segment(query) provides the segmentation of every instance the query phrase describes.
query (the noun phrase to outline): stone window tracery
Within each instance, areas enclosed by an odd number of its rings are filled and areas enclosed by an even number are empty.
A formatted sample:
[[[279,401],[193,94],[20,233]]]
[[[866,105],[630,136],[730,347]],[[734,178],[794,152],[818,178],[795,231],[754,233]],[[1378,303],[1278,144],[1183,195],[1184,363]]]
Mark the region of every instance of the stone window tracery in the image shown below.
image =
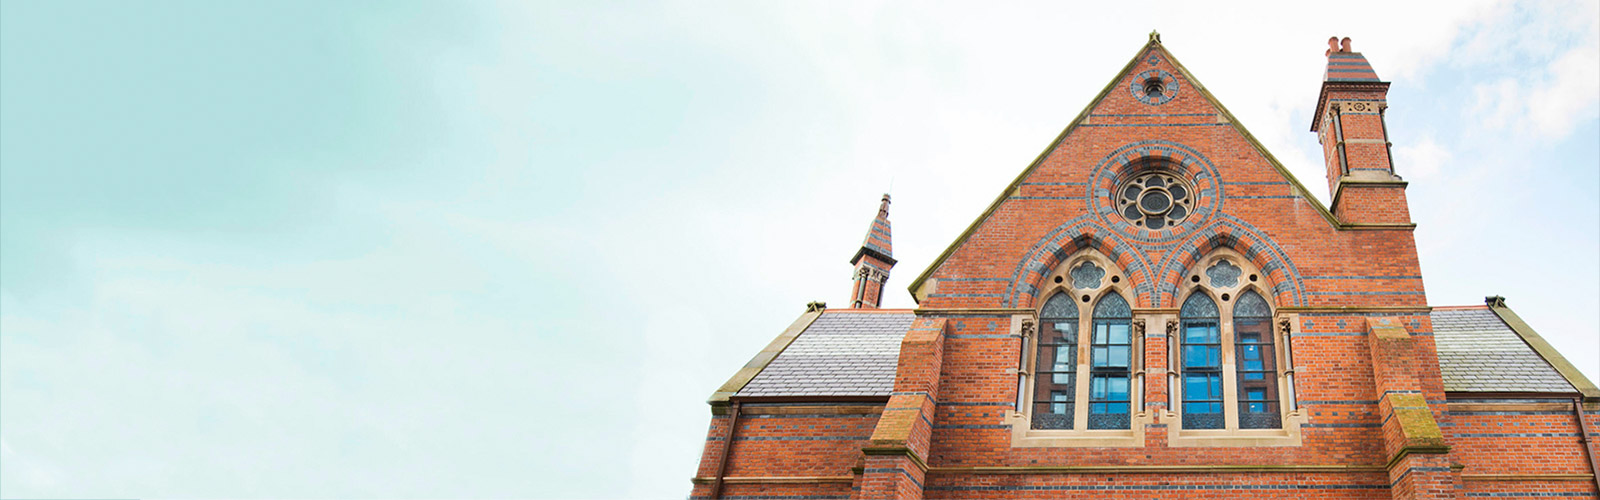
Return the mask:
[[[1035,438],[1069,446],[1130,446],[1139,441],[1132,431],[1140,394],[1137,373],[1142,362],[1140,345],[1143,336],[1134,329],[1133,309],[1124,289],[1126,280],[1114,262],[1091,250],[1069,258],[1051,274],[1050,285],[1040,295],[1046,298],[1038,311],[1037,330],[1024,327],[1023,362],[1019,371],[1018,431],[1025,439],[1031,431],[1040,431]]]
[[[1158,230],[1179,224],[1192,213],[1195,194],[1187,182],[1176,175],[1163,171],[1141,173],[1124,181],[1117,191],[1117,212],[1135,226]]]
[[[1275,326],[1273,306],[1263,293],[1268,289],[1261,273],[1248,261],[1229,251],[1220,251],[1198,262],[1191,277],[1182,281],[1185,286],[1171,361],[1176,372],[1173,382],[1175,409],[1180,415],[1180,431],[1198,431],[1201,436],[1225,436],[1242,432],[1280,431],[1284,429],[1285,410],[1280,402],[1292,398],[1292,372],[1286,369],[1287,354],[1279,349],[1281,339]],[[1208,434],[1204,431],[1225,432],[1229,434]]]

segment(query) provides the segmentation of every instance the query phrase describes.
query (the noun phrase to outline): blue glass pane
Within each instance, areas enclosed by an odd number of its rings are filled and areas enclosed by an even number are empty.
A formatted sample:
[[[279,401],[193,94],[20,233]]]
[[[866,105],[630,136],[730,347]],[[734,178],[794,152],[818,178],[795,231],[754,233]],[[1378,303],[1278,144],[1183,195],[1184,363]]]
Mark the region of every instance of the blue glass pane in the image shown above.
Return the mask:
[[[1110,361],[1108,358],[1108,347],[1092,347],[1092,357],[1091,359],[1093,367],[1103,367],[1110,366]]]
[[[1184,376],[1185,383],[1184,388],[1184,395],[1186,400],[1199,400],[1210,399],[1208,395],[1208,390],[1209,384],[1206,376],[1199,374],[1190,374]]]
[[[1214,323],[1208,322],[1188,322],[1185,324],[1184,339],[1185,343],[1213,344],[1220,343],[1220,336],[1218,328]]]
[[[1107,377],[1103,376],[1094,376],[1091,382],[1091,399],[1104,399],[1106,391],[1106,383]]]
[[[1071,297],[1063,293],[1058,292],[1045,302],[1045,306],[1041,309],[1040,318],[1078,318],[1078,309]]]
[[[1088,290],[1099,288],[1106,273],[1104,269],[1101,268],[1092,262],[1086,261],[1081,264],[1071,269],[1070,273],[1074,288]]]
[[[1109,330],[1109,343],[1114,344],[1126,344],[1130,343],[1130,325],[1126,323],[1117,323],[1115,324],[1106,325]]]
[[[1210,280],[1211,287],[1230,288],[1238,285],[1238,279],[1243,270],[1225,259],[1218,261],[1205,271]]]
[[[1219,318],[1220,314],[1214,301],[1206,295],[1202,293],[1194,293],[1186,300],[1181,308],[1180,315],[1186,319],[1200,319]]]
[[[1127,302],[1119,294],[1111,293],[1102,298],[1098,303],[1094,309],[1094,318],[1131,318],[1131,308]]]
[[[1209,348],[1206,346],[1197,346],[1192,345],[1183,347],[1184,355],[1184,366],[1188,368],[1201,368],[1212,367],[1209,361]]]
[[[1111,346],[1109,349],[1109,358],[1107,366],[1118,367],[1128,367],[1130,363],[1129,347],[1125,346]]]
[[[1124,377],[1116,377],[1108,380],[1108,399],[1115,401],[1129,401],[1129,379]]]
[[[1074,385],[1074,381],[1073,374],[1069,373],[1054,373],[1052,376],[1052,383],[1060,385]]]
[[[1235,305],[1234,316],[1238,318],[1242,317],[1259,318],[1271,317],[1271,311],[1267,302],[1258,294],[1253,289],[1240,295],[1239,299]]]
[[[1096,324],[1091,342],[1097,344],[1107,344],[1108,335],[1107,334],[1109,325],[1104,323],[1098,323]]]

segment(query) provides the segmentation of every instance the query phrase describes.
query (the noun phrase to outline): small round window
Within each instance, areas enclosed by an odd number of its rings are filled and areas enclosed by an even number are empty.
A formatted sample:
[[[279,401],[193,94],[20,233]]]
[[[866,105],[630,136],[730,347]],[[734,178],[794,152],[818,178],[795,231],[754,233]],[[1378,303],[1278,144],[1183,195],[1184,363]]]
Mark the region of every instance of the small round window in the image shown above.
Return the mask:
[[[1171,174],[1158,172],[1139,174],[1124,182],[1118,191],[1117,206],[1119,213],[1135,225],[1150,229],[1160,229],[1180,223],[1192,212],[1194,194],[1189,186],[1181,179]]]

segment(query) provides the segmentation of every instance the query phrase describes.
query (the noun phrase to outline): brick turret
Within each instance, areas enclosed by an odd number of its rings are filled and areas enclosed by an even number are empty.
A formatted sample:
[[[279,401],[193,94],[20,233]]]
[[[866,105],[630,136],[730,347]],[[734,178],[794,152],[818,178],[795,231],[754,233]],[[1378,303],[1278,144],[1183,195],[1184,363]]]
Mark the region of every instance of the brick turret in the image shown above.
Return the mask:
[[[851,299],[851,308],[877,309],[880,305],[884,286],[896,261],[892,256],[891,227],[887,216],[891,197],[886,193],[882,198],[879,210],[871,225],[862,245],[850,262],[855,266],[854,283]]]
[[[1316,133],[1323,148],[1333,214],[1346,224],[1404,225],[1410,223],[1405,191],[1406,184],[1394,171],[1384,115],[1387,108],[1386,96],[1389,83],[1380,80],[1363,55],[1351,50],[1351,39],[1329,38],[1327,68],[1311,130]]]

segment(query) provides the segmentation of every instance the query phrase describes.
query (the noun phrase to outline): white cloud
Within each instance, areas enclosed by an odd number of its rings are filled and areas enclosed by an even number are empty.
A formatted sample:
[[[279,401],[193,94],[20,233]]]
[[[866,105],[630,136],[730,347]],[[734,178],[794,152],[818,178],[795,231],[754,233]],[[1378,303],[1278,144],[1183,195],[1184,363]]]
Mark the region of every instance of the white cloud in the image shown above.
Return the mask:
[[[1453,156],[1450,150],[1439,144],[1432,135],[1424,135],[1421,140],[1409,145],[1394,145],[1393,150],[1393,155],[1396,162],[1395,171],[1402,176],[1416,180],[1430,178],[1440,171],[1442,167],[1451,162]]]

